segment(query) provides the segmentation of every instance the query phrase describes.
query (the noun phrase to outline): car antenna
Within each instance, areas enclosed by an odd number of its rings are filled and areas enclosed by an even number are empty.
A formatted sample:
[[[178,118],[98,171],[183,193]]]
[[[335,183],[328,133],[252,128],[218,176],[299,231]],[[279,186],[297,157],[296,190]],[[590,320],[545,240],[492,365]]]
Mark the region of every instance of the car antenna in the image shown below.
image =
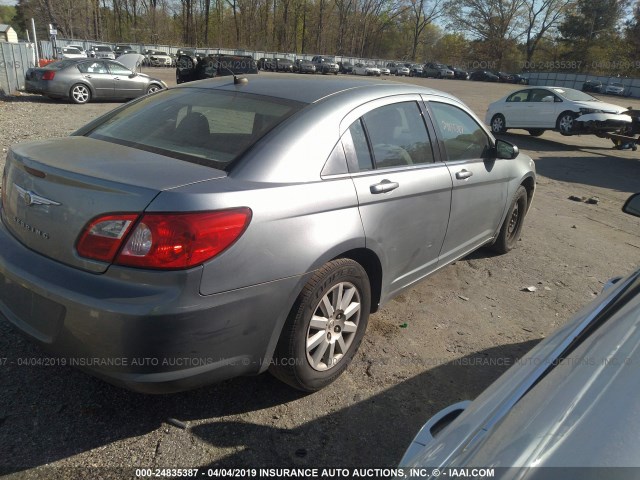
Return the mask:
[[[241,85],[248,84],[248,80],[246,77],[242,76],[238,76],[229,68],[225,65],[221,64],[220,60],[217,61],[218,67],[222,66],[222,68],[228,71],[233,77],[234,81],[234,85]]]

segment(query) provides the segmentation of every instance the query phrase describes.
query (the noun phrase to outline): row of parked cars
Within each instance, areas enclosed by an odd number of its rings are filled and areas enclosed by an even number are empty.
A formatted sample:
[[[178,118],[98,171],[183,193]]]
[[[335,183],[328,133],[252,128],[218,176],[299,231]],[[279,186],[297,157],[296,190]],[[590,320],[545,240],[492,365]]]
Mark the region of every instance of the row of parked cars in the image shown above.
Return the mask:
[[[615,95],[624,96],[626,91],[625,86],[621,82],[617,81],[612,81],[605,85],[603,82],[595,80],[588,80],[583,83],[582,90],[583,92],[602,93]]]

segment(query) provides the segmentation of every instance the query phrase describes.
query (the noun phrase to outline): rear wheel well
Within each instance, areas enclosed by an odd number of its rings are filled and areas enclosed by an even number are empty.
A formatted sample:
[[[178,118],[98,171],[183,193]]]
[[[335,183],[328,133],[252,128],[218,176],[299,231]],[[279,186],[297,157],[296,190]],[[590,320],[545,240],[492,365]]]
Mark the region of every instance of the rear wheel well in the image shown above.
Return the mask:
[[[349,258],[359,263],[365,270],[369,278],[371,293],[371,313],[375,313],[378,309],[381,296],[382,273],[382,269],[380,261],[376,254],[370,250],[363,248],[348,251],[336,257],[336,258]]]

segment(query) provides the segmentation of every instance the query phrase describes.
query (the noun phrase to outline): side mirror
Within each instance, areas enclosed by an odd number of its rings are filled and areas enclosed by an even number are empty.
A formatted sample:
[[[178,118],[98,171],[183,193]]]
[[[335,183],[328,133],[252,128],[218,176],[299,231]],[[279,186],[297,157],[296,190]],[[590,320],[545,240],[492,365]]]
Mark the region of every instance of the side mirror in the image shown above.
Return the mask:
[[[512,159],[516,158],[519,154],[519,148],[516,146],[504,140],[498,139],[495,144],[496,148],[496,157],[499,159]]]
[[[135,72],[131,72],[128,76],[129,78],[133,78],[137,76],[137,73]]]
[[[631,196],[626,202],[622,208],[623,212],[640,218],[640,193],[636,193]]]

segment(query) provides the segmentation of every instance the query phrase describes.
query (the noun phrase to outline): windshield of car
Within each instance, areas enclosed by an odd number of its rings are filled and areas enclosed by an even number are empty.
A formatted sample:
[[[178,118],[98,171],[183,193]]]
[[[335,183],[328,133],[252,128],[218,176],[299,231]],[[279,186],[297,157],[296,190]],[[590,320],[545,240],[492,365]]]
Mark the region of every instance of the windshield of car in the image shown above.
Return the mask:
[[[560,95],[564,98],[571,101],[598,101],[598,99],[588,94],[578,90],[567,88],[553,88],[552,91]]]
[[[304,107],[304,103],[253,94],[194,88],[168,90],[134,103],[120,111],[86,134],[86,136],[216,168],[225,169],[249,148],[276,126]]]
[[[610,84],[610,85],[615,87],[619,87],[617,88],[623,87],[623,84],[619,83],[614,83],[616,82]]]
[[[103,51],[110,52],[112,51],[110,47],[102,46],[97,46],[93,48],[95,49],[93,50],[98,51]]]

